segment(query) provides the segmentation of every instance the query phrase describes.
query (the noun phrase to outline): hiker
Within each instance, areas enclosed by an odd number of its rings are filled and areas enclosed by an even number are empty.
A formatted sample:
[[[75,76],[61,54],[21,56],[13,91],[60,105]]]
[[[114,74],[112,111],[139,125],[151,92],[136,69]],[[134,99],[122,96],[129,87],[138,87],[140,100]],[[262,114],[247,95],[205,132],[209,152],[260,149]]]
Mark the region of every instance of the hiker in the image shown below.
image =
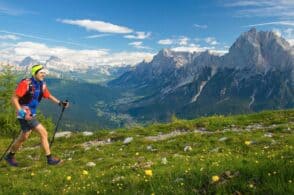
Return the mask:
[[[47,163],[50,165],[56,165],[62,162],[62,160],[56,157],[53,157],[51,154],[50,148],[48,140],[48,135],[47,131],[43,125],[36,119],[36,109],[38,105],[42,98],[48,99],[57,104],[66,108],[70,105],[67,101],[60,101],[50,93],[44,81],[46,75],[47,69],[46,71],[41,64],[33,65],[31,69],[32,78],[23,79],[18,85],[15,92],[12,96],[12,104],[16,109],[17,113],[17,117],[21,127],[21,133],[15,141],[11,147],[9,153],[5,156],[5,160],[12,166],[19,166],[15,159],[15,154],[21,146],[28,138],[32,131],[32,130],[38,133],[41,141],[41,145],[44,150],[47,157]]]

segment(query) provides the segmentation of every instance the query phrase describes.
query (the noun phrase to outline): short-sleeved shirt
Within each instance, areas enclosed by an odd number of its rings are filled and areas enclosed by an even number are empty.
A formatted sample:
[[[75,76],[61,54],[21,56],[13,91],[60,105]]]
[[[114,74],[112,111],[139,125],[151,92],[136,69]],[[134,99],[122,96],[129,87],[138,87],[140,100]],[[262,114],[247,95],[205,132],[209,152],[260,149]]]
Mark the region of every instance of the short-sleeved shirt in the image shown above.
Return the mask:
[[[28,92],[30,83],[31,83],[33,88],[34,88],[34,93],[32,98],[30,102],[20,106],[28,106],[30,109],[32,114],[35,115],[36,113],[36,109],[39,103],[39,96],[42,90],[42,98],[46,98],[48,99],[51,94],[46,85],[45,82],[35,80],[33,77],[30,79],[25,79],[20,82],[17,87],[15,91],[15,95],[21,98]],[[41,89],[41,85],[42,87],[43,89]]]

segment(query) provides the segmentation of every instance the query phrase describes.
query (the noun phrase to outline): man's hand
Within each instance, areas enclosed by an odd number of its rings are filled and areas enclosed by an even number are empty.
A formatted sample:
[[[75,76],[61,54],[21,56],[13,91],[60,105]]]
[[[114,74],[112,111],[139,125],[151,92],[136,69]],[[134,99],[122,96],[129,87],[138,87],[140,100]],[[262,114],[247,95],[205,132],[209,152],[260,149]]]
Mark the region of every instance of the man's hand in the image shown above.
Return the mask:
[[[23,109],[19,109],[21,110],[18,110],[18,118],[23,119],[25,118],[26,114],[26,113]]]
[[[65,108],[69,107],[69,103],[66,99],[65,101],[59,101],[58,105],[59,103],[59,106],[61,106]]]
[[[32,120],[32,115],[30,110],[29,107],[25,106],[23,107],[18,111],[18,115],[17,118],[22,119],[24,119],[28,121],[28,120]]]

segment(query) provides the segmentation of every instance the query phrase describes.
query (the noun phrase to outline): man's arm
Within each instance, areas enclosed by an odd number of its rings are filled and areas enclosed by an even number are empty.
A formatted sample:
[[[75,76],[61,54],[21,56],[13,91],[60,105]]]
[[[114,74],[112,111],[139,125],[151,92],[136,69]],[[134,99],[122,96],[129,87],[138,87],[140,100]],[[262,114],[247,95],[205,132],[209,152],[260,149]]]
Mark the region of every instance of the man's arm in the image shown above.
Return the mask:
[[[50,94],[48,98],[49,99],[53,102],[60,105],[61,106],[65,107],[66,109],[69,105],[69,103],[67,102],[61,101],[57,99],[57,98]]]
[[[57,99],[57,98],[50,94],[48,98],[49,99],[53,102],[57,104],[61,103],[59,102],[61,101]]]
[[[22,109],[19,103],[19,97],[15,94],[13,94],[12,99],[11,97],[12,103],[17,111],[21,110]]]

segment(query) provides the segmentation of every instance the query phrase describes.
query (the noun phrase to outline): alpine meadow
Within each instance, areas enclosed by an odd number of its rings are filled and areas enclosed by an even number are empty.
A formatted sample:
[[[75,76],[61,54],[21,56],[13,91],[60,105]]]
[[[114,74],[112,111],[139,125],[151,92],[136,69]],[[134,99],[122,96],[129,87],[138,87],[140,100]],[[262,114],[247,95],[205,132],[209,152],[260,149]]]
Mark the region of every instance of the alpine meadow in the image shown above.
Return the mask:
[[[281,0],[221,0],[213,1],[175,0],[143,1],[127,0],[70,1],[65,0],[42,2],[38,1],[2,0],[0,6],[0,194],[142,194],[150,195],[173,194],[276,194],[287,195],[294,194],[294,27],[294,2]]]

